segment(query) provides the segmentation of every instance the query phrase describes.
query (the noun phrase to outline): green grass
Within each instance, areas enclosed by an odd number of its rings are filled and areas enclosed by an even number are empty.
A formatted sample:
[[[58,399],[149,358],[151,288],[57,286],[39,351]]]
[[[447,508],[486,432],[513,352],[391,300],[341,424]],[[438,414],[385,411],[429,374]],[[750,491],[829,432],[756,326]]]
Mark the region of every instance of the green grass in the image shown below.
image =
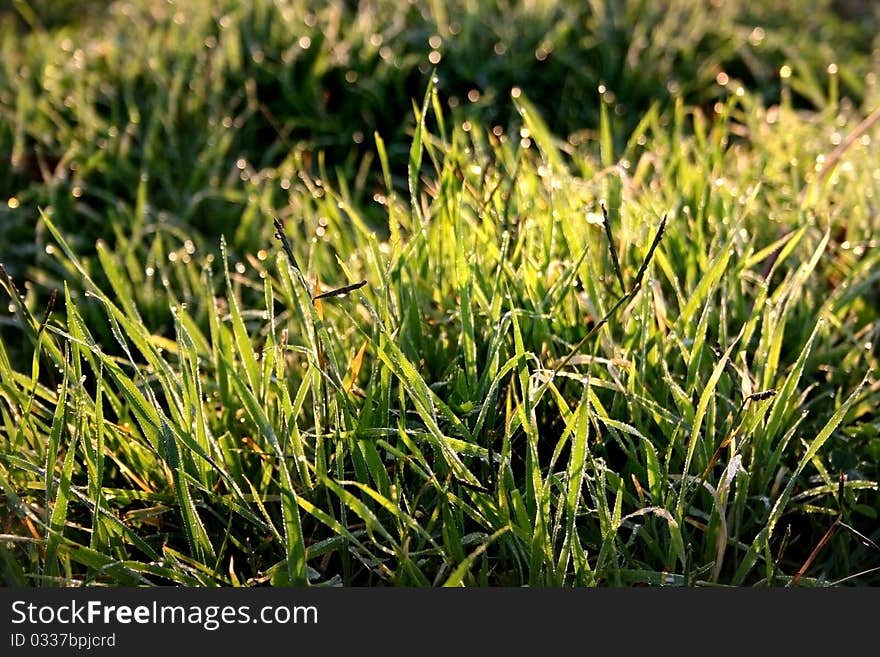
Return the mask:
[[[0,144],[14,164],[0,191],[10,200],[0,217],[5,315],[0,326],[0,573],[14,585],[549,585],[878,585],[880,285],[878,133],[856,127],[880,102],[868,45],[843,46],[860,27],[833,21],[824,2],[794,42],[784,8],[728,3],[718,16],[701,3],[677,2],[668,17],[645,3],[535,5],[534,16],[489,3],[435,3],[394,15],[392,3],[376,2],[373,13],[260,2],[224,13],[194,2],[182,25],[147,10],[156,3],[130,1],[100,16],[50,27],[4,22],[5,73],[0,74]],[[653,36],[613,77],[610,67],[641,35]],[[444,56],[434,69],[425,43],[438,34]],[[483,91],[473,107],[449,100],[475,86]],[[506,57],[486,58],[482,39],[504,44]],[[555,44],[543,61],[534,52],[548,38]]]

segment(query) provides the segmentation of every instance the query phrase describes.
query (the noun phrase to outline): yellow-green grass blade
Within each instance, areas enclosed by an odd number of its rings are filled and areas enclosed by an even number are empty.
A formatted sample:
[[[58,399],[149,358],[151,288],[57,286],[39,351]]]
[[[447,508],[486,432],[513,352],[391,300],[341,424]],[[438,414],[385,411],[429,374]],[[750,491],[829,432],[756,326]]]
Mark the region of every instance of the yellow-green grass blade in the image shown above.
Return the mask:
[[[806,451],[800,458],[796,467],[790,476],[784,488],[773,503],[767,522],[755,537],[746,554],[743,558],[733,578],[733,584],[738,585],[744,582],[749,573],[754,566],[761,552],[769,546],[769,542],[774,530],[790,501],[795,487],[800,482],[800,477],[806,467],[819,452],[834,432],[838,428],[852,408],[861,399],[867,381],[863,380],[861,384],[853,391],[827,421],[815,437],[809,441]]]
[[[260,403],[248,385],[229,366],[229,376],[240,398],[249,417],[264,438],[268,440],[274,454],[281,479],[282,510],[284,519],[284,532],[288,574],[291,585],[306,585],[308,581],[306,558],[306,550],[298,507],[298,495],[294,487],[287,462],[274,428],[265,413]]]
[[[460,563],[443,584],[444,587],[457,587],[462,586],[474,563],[494,542],[510,531],[510,527],[506,526],[500,528],[491,535],[487,537],[483,543],[469,554],[465,560]]]
[[[189,481],[178,445],[178,438],[166,419],[162,416],[159,427],[159,452],[171,471],[175,496],[177,501],[182,525],[190,548],[197,561],[204,564],[215,558],[215,551],[200,517],[191,493]]]

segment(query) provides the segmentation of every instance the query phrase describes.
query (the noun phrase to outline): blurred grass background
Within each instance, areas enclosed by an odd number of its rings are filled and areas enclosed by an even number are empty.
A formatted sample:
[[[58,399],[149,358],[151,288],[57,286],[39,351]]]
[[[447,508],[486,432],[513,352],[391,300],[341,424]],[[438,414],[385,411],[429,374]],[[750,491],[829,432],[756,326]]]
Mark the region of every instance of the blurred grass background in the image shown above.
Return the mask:
[[[135,179],[146,172],[150,214],[213,234],[229,233],[233,247],[254,248],[252,231],[235,231],[245,206],[247,180],[235,181],[236,171],[279,169],[296,157],[298,168],[317,175],[319,152],[328,172],[352,182],[354,200],[368,200],[378,186],[373,134],[382,135],[395,173],[405,162],[413,123],[412,100],[419,97],[435,67],[440,98],[455,123],[470,119],[508,133],[517,120],[507,99],[515,86],[533,100],[551,131],[575,145],[596,136],[600,94],[613,109],[616,144],[619,148],[650,106],[668,109],[674,99],[709,109],[741,84],[771,104],[781,94],[780,68],[786,64],[796,71],[789,88],[796,106],[821,110],[827,101],[825,71],[833,62],[838,94],[861,106],[876,58],[877,16],[844,21],[833,3],[769,1],[589,2],[332,2],[92,2],[16,0],[2,14],[3,65],[0,74],[0,152],[12,166],[0,185],[0,197],[17,199],[18,209],[3,208],[3,241],[26,245],[34,242],[32,215],[34,206],[63,203],[71,207],[62,221],[76,227],[84,243],[113,238],[113,225],[131,234],[135,220],[127,209],[137,204]],[[36,255],[18,252],[5,260],[15,274]],[[122,215],[105,222],[108,212]]]

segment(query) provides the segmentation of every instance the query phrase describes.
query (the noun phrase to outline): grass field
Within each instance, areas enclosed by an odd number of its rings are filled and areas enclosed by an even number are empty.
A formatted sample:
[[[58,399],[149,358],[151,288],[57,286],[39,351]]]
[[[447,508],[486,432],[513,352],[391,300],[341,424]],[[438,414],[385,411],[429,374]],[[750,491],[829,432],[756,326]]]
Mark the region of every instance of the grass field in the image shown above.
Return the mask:
[[[864,586],[880,584],[880,378],[880,112],[878,14],[869,7],[855,21],[830,2],[577,2],[469,0],[438,2],[129,1],[89,3],[17,0],[0,5],[0,309],[0,582],[20,586],[225,585],[590,586]]]

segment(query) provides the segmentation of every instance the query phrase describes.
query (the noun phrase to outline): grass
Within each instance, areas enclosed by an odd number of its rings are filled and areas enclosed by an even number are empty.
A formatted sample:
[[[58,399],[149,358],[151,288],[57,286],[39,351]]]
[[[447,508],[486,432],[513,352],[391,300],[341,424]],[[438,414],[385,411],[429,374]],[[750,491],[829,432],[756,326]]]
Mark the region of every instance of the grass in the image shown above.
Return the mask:
[[[195,2],[181,24],[158,4],[117,2],[106,16],[51,27],[5,22],[6,73],[0,82],[0,143],[14,163],[0,229],[5,241],[0,278],[11,311],[0,328],[0,482],[6,505],[0,520],[0,562],[5,583],[16,585],[279,585],[816,586],[880,584],[878,529],[880,270],[876,133],[860,124],[879,102],[868,48],[838,49],[835,38],[856,33],[818,2],[814,19],[832,27],[788,44],[785,9],[727,4],[723,21],[701,4],[675,3],[683,24],[634,2],[534,8],[535,15],[505,13],[491,3],[415,5],[392,21],[392,6],[377,1],[373,13],[261,3],[224,13]],[[657,36],[611,80],[608,64],[648,33]],[[508,57],[486,60],[476,36],[488,23]],[[543,38],[553,40],[540,72],[528,73]],[[278,16],[304,27],[292,50]],[[441,59],[433,68],[423,43],[439,34]],[[476,103],[461,104],[473,84],[481,90]]]

